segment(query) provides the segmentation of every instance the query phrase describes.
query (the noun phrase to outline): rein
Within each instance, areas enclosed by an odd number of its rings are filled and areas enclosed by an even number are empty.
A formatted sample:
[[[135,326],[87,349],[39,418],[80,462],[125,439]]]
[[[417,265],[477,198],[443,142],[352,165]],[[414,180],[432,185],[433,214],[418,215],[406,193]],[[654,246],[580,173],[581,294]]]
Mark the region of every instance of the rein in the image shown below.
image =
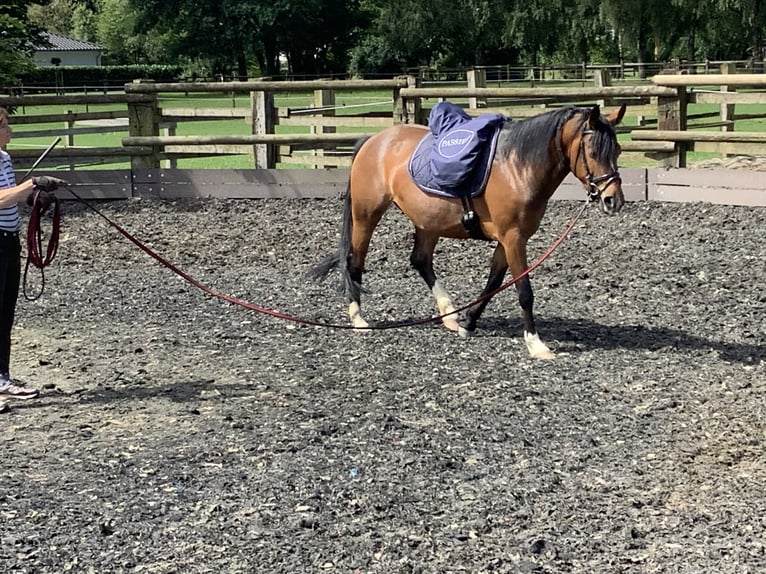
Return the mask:
[[[223,293],[207,286],[162,257],[100,211],[95,207],[84,200],[70,188],[65,187],[77,200],[104,220],[127,239],[148,255],[195,287],[213,297],[258,313],[284,320],[305,325],[311,326],[350,330],[385,330],[423,325],[438,322],[447,317],[455,315],[487,299],[508,288],[526,276],[543,263],[564,240],[569,234],[590,203],[584,203],[570,224],[545,253],[532,263],[528,268],[493,291],[488,293],[472,302],[446,314],[422,319],[362,327],[356,327],[346,324],[334,324],[302,318],[265,308]],[[56,238],[58,234],[58,223],[54,215],[54,223]],[[51,248],[49,243],[49,252]]]
[[[27,231],[27,258],[23,278],[23,292],[26,299],[32,301],[39,299],[45,289],[45,279],[44,270],[54,259],[58,249],[60,229],[61,207],[58,198],[52,195],[44,201],[41,192],[37,191],[32,195],[31,208]],[[28,275],[30,263],[40,270],[41,282],[39,293],[31,297],[28,292]],[[47,246],[43,251],[43,244],[41,224],[41,219],[52,204],[54,208],[52,226]]]

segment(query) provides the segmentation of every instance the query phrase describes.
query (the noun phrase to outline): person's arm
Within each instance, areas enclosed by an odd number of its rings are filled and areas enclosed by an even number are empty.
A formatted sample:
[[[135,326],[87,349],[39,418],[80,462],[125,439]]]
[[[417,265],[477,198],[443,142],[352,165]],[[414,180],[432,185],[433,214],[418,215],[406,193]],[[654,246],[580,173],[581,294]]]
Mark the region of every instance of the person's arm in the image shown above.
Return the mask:
[[[34,182],[32,179],[28,179],[17,185],[9,188],[0,189],[0,208],[6,208],[25,200],[32,192],[34,188]]]

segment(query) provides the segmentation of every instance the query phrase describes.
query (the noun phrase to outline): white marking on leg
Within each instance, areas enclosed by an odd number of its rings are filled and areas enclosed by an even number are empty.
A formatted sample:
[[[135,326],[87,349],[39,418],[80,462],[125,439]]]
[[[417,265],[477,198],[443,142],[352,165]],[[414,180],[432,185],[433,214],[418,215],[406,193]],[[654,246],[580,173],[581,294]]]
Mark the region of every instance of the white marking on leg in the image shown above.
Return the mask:
[[[348,311],[352,324],[355,329],[365,329],[369,327],[369,324],[363,318],[361,313],[361,309],[359,303],[355,302],[351,302],[349,305]]]
[[[524,339],[528,350],[532,358],[541,359],[551,359],[555,358],[555,355],[546,344],[542,342],[537,333],[531,334],[525,331],[524,334]]]
[[[439,314],[442,318],[442,324],[448,329],[457,332],[462,336],[464,336],[465,329],[458,324],[458,317],[451,297],[439,280],[436,280],[432,289],[432,293],[436,301]]]

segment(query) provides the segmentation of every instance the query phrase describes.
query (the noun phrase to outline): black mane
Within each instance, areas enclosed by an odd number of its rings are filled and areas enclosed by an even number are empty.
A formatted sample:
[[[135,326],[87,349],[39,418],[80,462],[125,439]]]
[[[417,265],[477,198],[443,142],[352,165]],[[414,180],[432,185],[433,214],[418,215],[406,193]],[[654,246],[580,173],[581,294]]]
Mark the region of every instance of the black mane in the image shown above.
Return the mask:
[[[506,121],[502,127],[498,142],[497,152],[499,159],[507,159],[514,153],[522,163],[544,164],[548,160],[549,148],[550,141],[557,137],[562,125],[576,115],[581,115],[581,125],[585,122],[590,112],[590,108],[568,106],[537,115],[520,121]],[[594,129],[594,150],[597,154],[599,162],[611,163],[615,157],[617,142],[616,135],[613,126],[600,117]]]

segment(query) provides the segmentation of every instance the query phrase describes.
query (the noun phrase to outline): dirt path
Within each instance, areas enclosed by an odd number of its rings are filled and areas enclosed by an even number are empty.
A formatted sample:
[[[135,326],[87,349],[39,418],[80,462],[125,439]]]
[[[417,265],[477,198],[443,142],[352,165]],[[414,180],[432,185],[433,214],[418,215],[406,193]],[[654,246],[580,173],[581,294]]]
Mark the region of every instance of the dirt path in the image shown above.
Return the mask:
[[[762,208],[641,203],[610,219],[591,210],[562,247],[533,277],[541,335],[560,356],[553,362],[537,363],[526,357],[515,295],[509,290],[493,300],[475,337],[465,341],[434,326],[363,334],[295,325],[246,311],[202,294],[146,256],[91,213],[67,203],[59,256],[46,274],[46,290],[39,302],[21,301],[14,348],[14,374],[45,389],[42,397],[1,416],[5,437],[0,498],[0,572],[238,573],[653,572],[756,573],[766,570],[766,456],[766,266],[766,211]],[[339,201],[156,201],[103,203],[103,210],[163,255],[208,285],[268,308],[330,322],[346,322],[335,278],[321,285],[305,279],[304,272],[335,246],[340,210]],[[412,231],[393,211],[375,236],[365,281],[372,292],[363,300],[368,320],[388,321],[429,316],[434,310],[430,295],[407,263]],[[492,245],[444,241],[437,252],[437,270],[460,303],[470,302],[483,285]],[[555,202],[529,250],[536,257],[564,229],[578,205]]]

